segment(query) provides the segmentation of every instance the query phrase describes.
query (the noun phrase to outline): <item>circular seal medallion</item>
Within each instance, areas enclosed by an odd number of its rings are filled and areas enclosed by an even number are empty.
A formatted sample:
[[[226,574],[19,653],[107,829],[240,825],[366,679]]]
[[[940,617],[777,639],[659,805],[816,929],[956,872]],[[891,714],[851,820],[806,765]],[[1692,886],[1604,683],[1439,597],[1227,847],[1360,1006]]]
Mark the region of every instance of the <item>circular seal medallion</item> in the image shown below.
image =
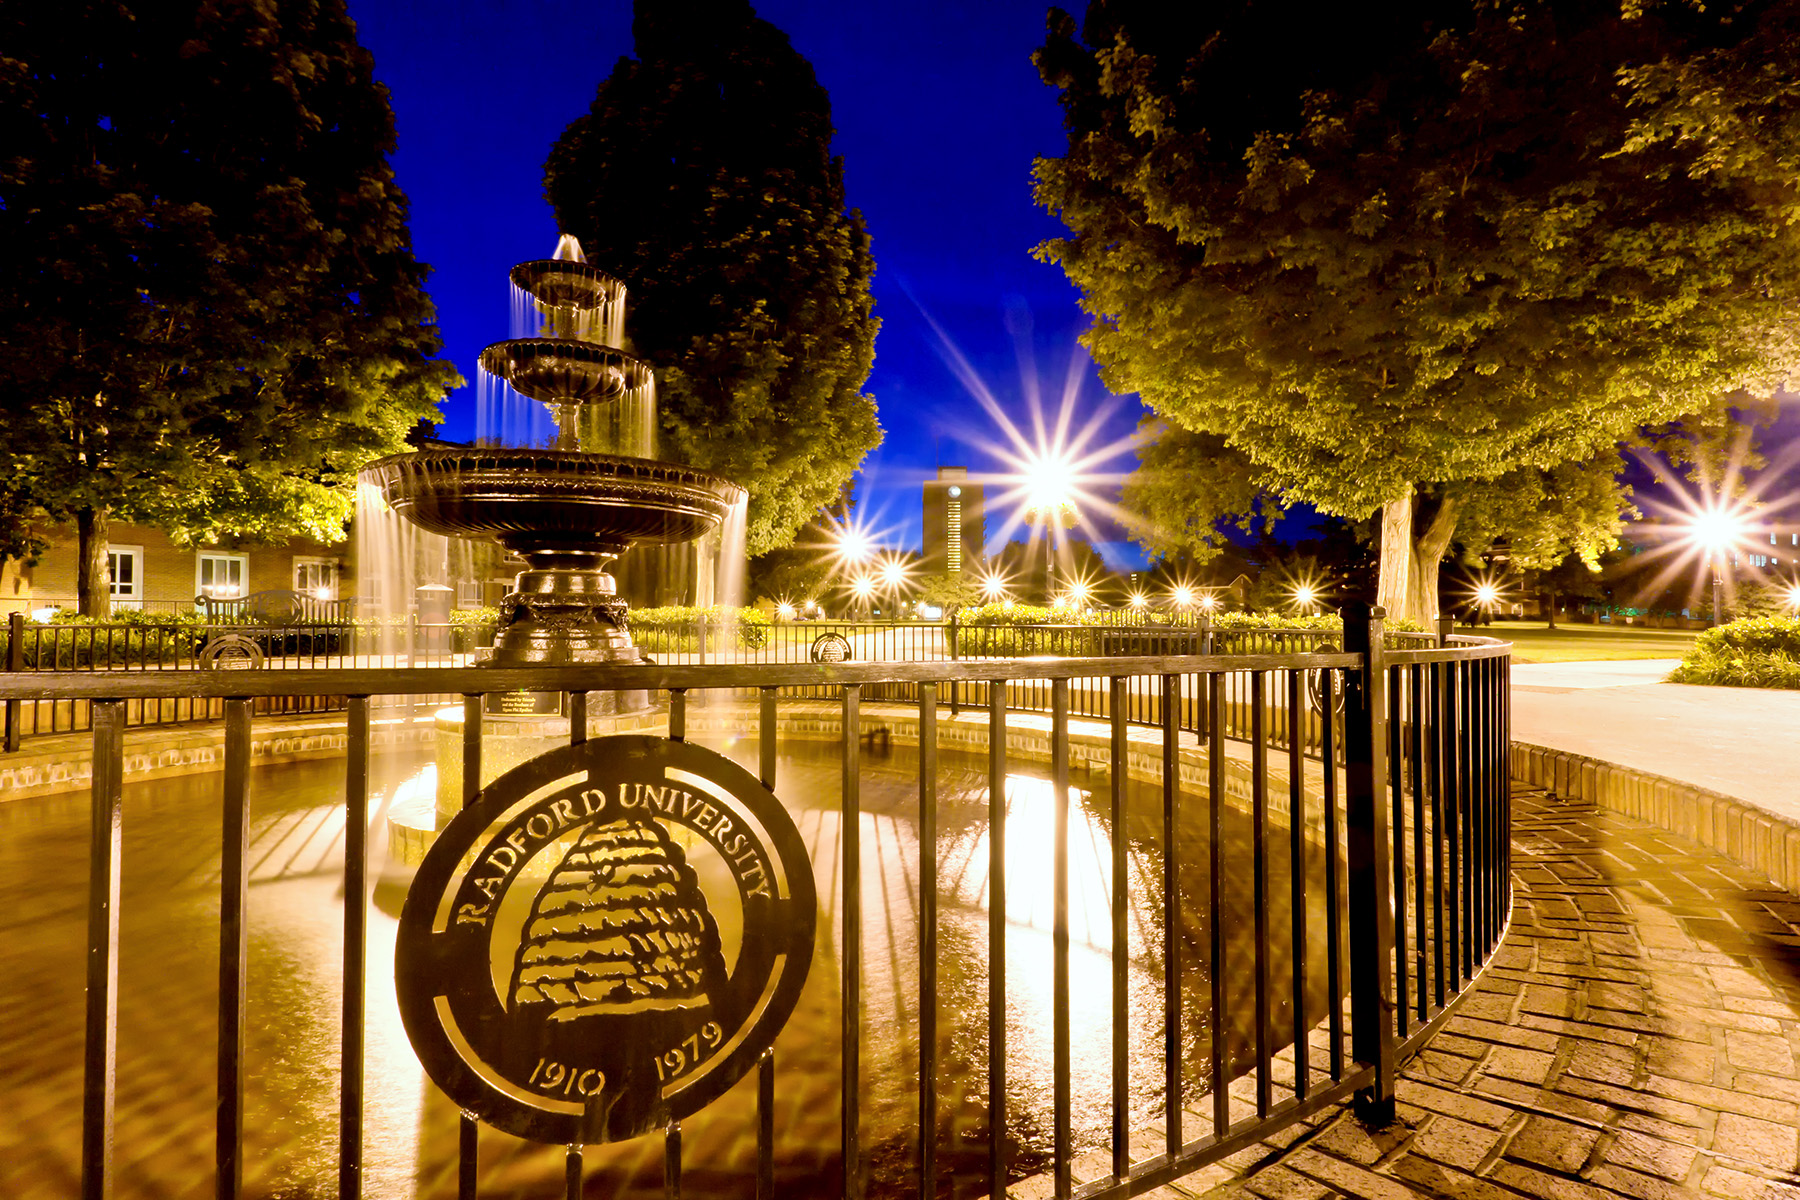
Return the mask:
[[[407,894],[397,934],[396,986],[403,1023],[427,1073],[458,1105],[496,1128],[543,1143],[592,1144],[633,1138],[700,1109],[732,1086],[771,1044],[791,1013],[810,965],[817,908],[809,858],[797,829],[777,798],[746,770],[712,751],[686,743],[633,735],[601,738],[551,751],[500,776],[446,826],[429,850]]]

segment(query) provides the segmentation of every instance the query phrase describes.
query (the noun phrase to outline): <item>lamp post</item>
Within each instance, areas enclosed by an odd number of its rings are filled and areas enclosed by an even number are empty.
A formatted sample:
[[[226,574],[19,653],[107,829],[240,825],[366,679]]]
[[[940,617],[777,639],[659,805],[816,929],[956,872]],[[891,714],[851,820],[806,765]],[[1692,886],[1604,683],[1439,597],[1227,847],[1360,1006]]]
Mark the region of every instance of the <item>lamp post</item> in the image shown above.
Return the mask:
[[[1724,556],[1735,544],[1743,531],[1743,516],[1739,513],[1728,508],[1714,507],[1697,514],[1690,528],[1690,536],[1705,551],[1711,571],[1712,626],[1716,627],[1723,622],[1723,590]]]

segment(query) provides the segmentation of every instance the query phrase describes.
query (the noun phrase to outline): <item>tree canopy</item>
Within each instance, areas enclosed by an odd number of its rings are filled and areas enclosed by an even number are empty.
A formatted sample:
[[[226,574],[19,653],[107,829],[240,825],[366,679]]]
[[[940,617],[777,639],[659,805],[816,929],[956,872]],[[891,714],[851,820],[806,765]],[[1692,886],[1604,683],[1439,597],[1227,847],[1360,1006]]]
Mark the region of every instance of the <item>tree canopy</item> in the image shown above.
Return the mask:
[[[1038,199],[1066,222],[1071,235],[1039,247],[1078,284],[1094,321],[1085,339],[1112,390],[1138,393],[1165,421],[1213,440],[1276,499],[1360,519],[1384,511],[1381,601],[1396,615],[1431,617],[1409,567],[1435,570],[1458,521],[1457,490],[1602,459],[1639,428],[1707,408],[1729,393],[1771,394],[1800,364],[1800,235],[1792,163],[1800,147],[1800,92],[1791,69],[1799,4],[1783,0],[1700,7],[1681,3],[1407,3],[1321,10],[1300,23],[1280,7],[1249,3],[1187,10],[1143,0],[1094,0],[1082,28],[1057,10],[1037,64],[1062,93],[1070,149],[1036,165]],[[1436,552],[1414,565],[1415,540]]]
[[[392,113],[340,0],[239,5],[71,2],[6,5],[0,20],[0,395],[7,426],[0,481],[8,512],[79,523],[83,540],[83,611],[107,607],[105,526],[109,514],[160,525],[179,541],[277,538],[297,533],[339,541],[353,508],[355,474],[371,458],[403,448],[403,437],[458,379],[443,361],[406,225],[406,203],[385,160],[394,140]],[[15,555],[32,550],[33,528],[14,519],[0,549]]]
[[[779,29],[757,18],[746,0],[690,0],[635,5],[635,58],[621,58],[587,113],[567,127],[546,164],[546,191],[562,229],[577,236],[590,260],[628,282],[630,346],[657,369],[663,452],[725,475],[749,488],[748,550],[753,556],[786,545],[840,490],[881,437],[873,398],[860,392],[873,363],[872,258],[861,214],[846,210],[841,161],[830,155],[830,105],[810,66]]]

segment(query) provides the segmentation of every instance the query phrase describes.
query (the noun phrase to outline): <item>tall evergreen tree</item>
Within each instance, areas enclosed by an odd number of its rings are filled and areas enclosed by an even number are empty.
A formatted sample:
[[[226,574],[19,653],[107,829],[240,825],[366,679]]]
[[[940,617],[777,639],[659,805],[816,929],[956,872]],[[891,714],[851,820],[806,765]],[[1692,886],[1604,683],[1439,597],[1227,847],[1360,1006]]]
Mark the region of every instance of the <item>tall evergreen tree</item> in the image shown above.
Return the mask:
[[[4,511],[78,523],[82,612],[108,610],[107,521],[113,516],[160,525],[178,541],[272,539],[299,532],[328,541],[340,539],[353,506],[355,474],[367,460],[402,447],[404,435],[459,380],[444,362],[407,230],[405,200],[386,161],[394,139],[392,114],[341,0],[273,0],[255,5],[149,0],[74,0],[56,4],[6,3],[0,10],[0,399],[7,433],[0,457]],[[28,552],[35,534],[15,519],[0,550]]]
[[[1638,429],[1704,410],[1736,390],[1767,396],[1800,367],[1800,242],[1791,165],[1800,151],[1800,90],[1793,67],[1800,26],[1797,0],[1728,0],[1725,4],[1411,0],[1292,13],[1254,0],[1196,8],[1142,0],[1092,0],[1083,27],[1055,11],[1039,70],[1063,91],[1069,153],[1037,164],[1038,196],[1072,231],[1041,250],[1065,268],[1095,319],[1086,340],[1113,390],[1138,393],[1160,416],[1237,454],[1279,498],[1357,519],[1382,514],[1381,602],[1395,615],[1429,618],[1439,557],[1451,543],[1466,488],[1503,486],[1509,473],[1600,461]],[[1573,531],[1579,539],[1618,517],[1618,507]]]
[[[650,0],[634,6],[635,59],[622,57],[586,114],[568,126],[546,165],[546,190],[562,229],[579,237],[589,259],[629,284],[631,347],[657,368],[663,451],[741,482],[750,490],[748,549],[753,556],[786,545],[840,490],[881,437],[873,398],[860,391],[870,371],[877,325],[869,289],[874,266],[860,213],[846,210],[841,161],[830,155],[830,101],[805,59],[743,0]]]

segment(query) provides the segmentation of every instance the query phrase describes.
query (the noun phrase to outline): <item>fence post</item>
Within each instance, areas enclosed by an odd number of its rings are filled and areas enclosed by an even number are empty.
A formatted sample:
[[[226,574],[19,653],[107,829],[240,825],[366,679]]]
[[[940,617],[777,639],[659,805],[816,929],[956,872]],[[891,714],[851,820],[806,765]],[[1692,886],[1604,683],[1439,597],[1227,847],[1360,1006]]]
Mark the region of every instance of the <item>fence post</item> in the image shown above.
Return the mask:
[[[703,616],[696,618],[696,625],[697,661],[701,664],[705,664],[707,651],[707,638],[708,624],[706,618]]]
[[[15,611],[8,615],[8,643],[6,659],[6,671],[15,673],[23,670],[24,613]],[[18,752],[20,746],[23,700],[8,700],[5,707],[4,749],[8,753]]]
[[[1346,846],[1352,1036],[1352,1055],[1359,1063],[1375,1066],[1375,1082],[1355,1095],[1355,1110],[1363,1122],[1380,1127],[1394,1120],[1396,1076],[1395,1006],[1393,977],[1394,919],[1391,898],[1389,824],[1382,796],[1387,780],[1387,683],[1383,636],[1384,609],[1356,601],[1341,609],[1346,651],[1361,656],[1362,667],[1346,674],[1344,720]]]
[[[952,610],[948,624],[949,641],[948,656],[953,662],[959,659],[958,641],[959,621],[959,610]],[[960,680],[952,680],[950,687],[950,711],[953,718],[959,714],[960,704]]]
[[[1436,644],[1438,648],[1446,647],[1454,625],[1454,614],[1439,614],[1435,620],[1435,628]]]

